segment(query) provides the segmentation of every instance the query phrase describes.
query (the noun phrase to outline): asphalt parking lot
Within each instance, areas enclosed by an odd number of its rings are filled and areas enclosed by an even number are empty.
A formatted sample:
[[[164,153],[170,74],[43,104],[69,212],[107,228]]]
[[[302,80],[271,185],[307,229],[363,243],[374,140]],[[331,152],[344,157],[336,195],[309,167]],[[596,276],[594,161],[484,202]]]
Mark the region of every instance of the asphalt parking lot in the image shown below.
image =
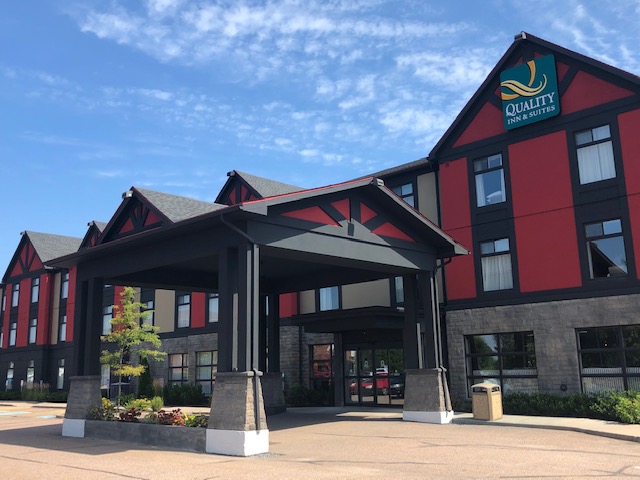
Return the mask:
[[[546,478],[591,478],[640,477],[640,443],[566,431],[505,426],[456,424],[436,425],[402,422],[397,412],[287,413],[269,418],[271,453],[249,458],[239,458],[169,450],[126,443],[61,437],[63,408],[28,404],[4,404],[0,403],[0,478],[5,479],[187,479],[361,479]]]

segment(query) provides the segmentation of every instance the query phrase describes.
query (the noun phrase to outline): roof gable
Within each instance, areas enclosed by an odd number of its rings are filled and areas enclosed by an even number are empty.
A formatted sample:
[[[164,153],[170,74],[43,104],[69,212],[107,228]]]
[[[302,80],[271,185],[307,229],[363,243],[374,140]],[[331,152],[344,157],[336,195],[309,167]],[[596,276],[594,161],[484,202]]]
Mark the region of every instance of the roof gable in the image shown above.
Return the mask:
[[[108,224],[104,222],[93,221],[88,224],[89,227],[82,241],[80,248],[87,248],[95,246],[98,242],[100,236]]]
[[[99,237],[96,244],[101,244],[192,218],[217,210],[226,206],[171,194],[133,187],[123,194],[123,201],[120,206]]]
[[[216,199],[216,203],[228,205],[236,205],[248,201],[258,200],[264,198],[281,195],[303,190],[303,188],[234,170],[227,174],[228,179]]]
[[[438,156],[451,149],[456,149],[492,138],[508,134],[503,124],[500,74],[505,70],[548,55],[554,55],[560,100],[560,113],[558,118],[624,98],[640,94],[640,78],[634,75],[523,32],[516,36],[514,42],[503,56],[430,153],[431,157]]]
[[[22,238],[6,271],[3,282],[10,278],[23,275],[43,269],[46,263],[56,258],[76,252],[79,248],[81,243],[81,238],[79,238],[28,231],[22,233]]]

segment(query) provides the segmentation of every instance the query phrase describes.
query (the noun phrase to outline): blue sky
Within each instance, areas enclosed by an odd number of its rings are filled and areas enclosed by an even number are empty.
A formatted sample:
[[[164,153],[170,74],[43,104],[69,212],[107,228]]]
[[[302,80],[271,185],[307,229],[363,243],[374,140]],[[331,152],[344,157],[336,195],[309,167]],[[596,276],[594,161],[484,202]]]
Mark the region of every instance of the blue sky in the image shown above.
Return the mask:
[[[120,195],[132,185],[212,201],[232,168],[304,187],[335,183],[425,157],[519,32],[524,31],[640,75],[640,0],[615,0],[511,2],[498,0],[445,2],[353,0],[248,1],[130,0],[21,0],[0,3],[0,194],[5,198],[0,233],[0,271],[4,272],[19,242],[21,230],[29,230],[83,237],[90,220],[108,221],[121,201]]]

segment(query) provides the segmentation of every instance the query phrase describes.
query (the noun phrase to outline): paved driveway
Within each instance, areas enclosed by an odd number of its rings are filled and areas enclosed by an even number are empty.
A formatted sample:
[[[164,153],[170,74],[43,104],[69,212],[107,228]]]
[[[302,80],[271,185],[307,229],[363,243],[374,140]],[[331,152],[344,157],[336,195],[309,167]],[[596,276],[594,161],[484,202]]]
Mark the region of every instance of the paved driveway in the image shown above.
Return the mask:
[[[61,419],[50,416],[64,412],[50,408],[8,408],[0,405],[0,479],[105,479],[265,479],[367,479],[546,478],[585,478],[640,477],[640,444],[572,432],[486,425],[433,425],[403,422],[394,414],[379,413],[321,414],[288,413],[269,418],[271,442],[269,454],[250,458],[238,458],[167,450],[124,443],[61,437]]]

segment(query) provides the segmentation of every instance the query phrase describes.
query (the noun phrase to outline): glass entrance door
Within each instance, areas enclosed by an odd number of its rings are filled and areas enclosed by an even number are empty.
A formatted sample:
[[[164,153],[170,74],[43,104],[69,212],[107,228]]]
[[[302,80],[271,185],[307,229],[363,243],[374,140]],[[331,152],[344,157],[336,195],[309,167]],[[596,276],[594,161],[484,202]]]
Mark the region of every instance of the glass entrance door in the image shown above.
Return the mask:
[[[344,367],[345,405],[378,405],[382,406],[403,405],[404,401],[404,362],[402,349],[376,345],[358,345],[347,347],[344,351]]]

